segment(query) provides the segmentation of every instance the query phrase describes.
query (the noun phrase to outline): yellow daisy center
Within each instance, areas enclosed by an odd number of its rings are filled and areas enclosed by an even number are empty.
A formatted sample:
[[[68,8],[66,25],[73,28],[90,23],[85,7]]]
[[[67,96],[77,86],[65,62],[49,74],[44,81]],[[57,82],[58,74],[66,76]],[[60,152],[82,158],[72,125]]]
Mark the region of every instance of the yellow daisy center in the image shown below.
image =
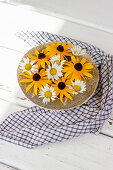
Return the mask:
[[[57,72],[58,71],[54,68],[51,68],[50,73],[51,75],[55,75]]]
[[[54,61],[54,63],[57,63],[55,64],[60,65],[62,63],[58,60]]]
[[[46,98],[51,98],[52,94],[50,91],[46,91],[44,95],[45,95]]]
[[[77,85],[75,85],[74,87],[73,85],[73,90],[74,88],[75,92],[79,92],[81,89],[81,87]]]
[[[32,67],[32,65],[30,64],[26,64],[25,67],[25,69],[29,71]]]

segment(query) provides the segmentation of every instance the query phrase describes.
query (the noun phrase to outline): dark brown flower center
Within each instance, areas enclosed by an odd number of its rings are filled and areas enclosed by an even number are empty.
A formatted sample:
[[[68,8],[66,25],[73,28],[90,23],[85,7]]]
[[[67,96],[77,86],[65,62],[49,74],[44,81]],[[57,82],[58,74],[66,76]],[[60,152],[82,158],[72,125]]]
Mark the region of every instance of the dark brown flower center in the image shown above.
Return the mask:
[[[63,52],[64,51],[64,47],[61,45],[60,44],[57,48],[58,51]]]
[[[36,74],[33,75],[33,80],[35,81],[39,81],[41,77],[40,75],[36,73]]]
[[[38,58],[41,59],[45,58],[45,54],[43,53],[39,53]]]
[[[64,82],[59,82],[58,84],[58,88],[61,90],[63,90],[65,87],[66,86]]]
[[[77,71],[81,71],[82,69],[82,64],[80,63],[76,63],[74,66],[74,67]]]

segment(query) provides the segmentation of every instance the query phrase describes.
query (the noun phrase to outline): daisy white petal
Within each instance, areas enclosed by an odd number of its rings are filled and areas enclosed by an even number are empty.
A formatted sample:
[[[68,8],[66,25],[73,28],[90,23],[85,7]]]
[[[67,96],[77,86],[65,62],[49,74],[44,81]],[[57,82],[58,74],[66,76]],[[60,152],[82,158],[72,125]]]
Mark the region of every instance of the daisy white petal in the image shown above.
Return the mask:
[[[75,46],[74,44],[71,48],[72,54],[76,56],[82,56],[86,54],[86,50],[81,48],[80,46]]]
[[[82,92],[86,91],[86,82],[78,80],[74,81],[76,82],[70,81],[72,82],[72,86],[69,86],[69,88],[73,90],[73,94],[84,93]]]
[[[63,60],[61,61],[60,55],[56,55],[52,57],[51,56],[50,62],[53,64],[57,63],[56,64],[60,66],[61,66],[67,61]]]
[[[34,62],[36,61],[29,61],[29,60],[28,56],[27,58],[23,58],[23,61],[19,63],[20,67],[20,68],[22,71],[23,72],[28,71],[29,73],[30,74],[35,73],[37,71],[38,67],[38,66],[36,63],[34,66]]]
[[[46,104],[49,102],[50,102],[50,100],[54,101],[56,97],[56,92],[55,92],[53,87],[51,86],[50,88],[46,83],[46,87],[45,85],[42,89],[41,87],[42,91],[39,92],[39,98],[43,98],[43,103]]]
[[[51,64],[53,65],[48,67],[50,68],[46,69],[46,70],[48,78],[49,79],[56,80],[60,79],[58,78],[63,76],[63,75],[61,71],[62,71],[62,66],[61,65],[59,66],[55,63],[56,64]]]

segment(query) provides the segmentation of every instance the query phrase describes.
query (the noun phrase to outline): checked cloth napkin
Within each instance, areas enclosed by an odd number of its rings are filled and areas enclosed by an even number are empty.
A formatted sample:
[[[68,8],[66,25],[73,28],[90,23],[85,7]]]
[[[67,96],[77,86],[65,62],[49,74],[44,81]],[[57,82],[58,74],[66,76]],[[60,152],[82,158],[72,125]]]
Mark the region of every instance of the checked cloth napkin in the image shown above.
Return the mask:
[[[87,53],[92,57],[96,64],[99,70],[100,75],[100,79],[96,90],[94,95],[84,104],[76,108],[72,109],[59,111],[49,110],[36,106],[20,111],[15,112],[8,116],[0,125],[0,139],[25,147],[29,148],[33,148],[45,144],[55,142],[59,142],[88,133],[98,134],[101,130],[104,123],[109,117],[112,111],[113,95],[113,69],[112,71],[113,63],[113,56],[108,55],[98,48],[83,42],[69,38],[52,34],[45,32],[34,31],[28,32],[30,31],[24,32],[22,31],[17,34],[18,37],[22,39],[26,42],[32,47],[39,45],[39,44],[50,43],[50,41],[61,41],[61,42],[65,41],[72,44],[81,46],[84,49],[86,49]]]

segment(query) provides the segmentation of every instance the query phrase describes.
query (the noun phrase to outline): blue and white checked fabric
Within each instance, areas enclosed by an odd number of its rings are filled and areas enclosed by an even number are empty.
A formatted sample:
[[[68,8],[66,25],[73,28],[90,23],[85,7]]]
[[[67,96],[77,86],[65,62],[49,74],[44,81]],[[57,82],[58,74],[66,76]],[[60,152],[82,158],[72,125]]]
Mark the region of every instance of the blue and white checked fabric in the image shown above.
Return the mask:
[[[56,111],[52,110],[52,111],[36,106],[26,109],[22,111],[16,112],[7,117],[0,126],[0,139],[19,145],[29,148],[33,148],[45,144],[55,142],[59,142],[88,133],[92,133],[97,134],[99,133],[104,123],[109,117],[112,110],[113,96],[113,72],[112,68],[113,62],[113,56],[106,54],[98,48],[88,44],[84,42],[79,41],[69,38],[52,34],[45,32],[33,32],[35,31],[29,32],[25,32],[21,31],[23,32],[18,33],[18,37],[22,39],[26,42],[32,47],[36,46],[40,44],[48,43],[51,41],[61,41],[61,42],[65,41],[72,44],[81,46],[84,49],[86,49],[87,53],[90,54],[99,69],[100,75],[100,80],[97,88],[94,95],[83,105],[76,108],[63,111]]]

